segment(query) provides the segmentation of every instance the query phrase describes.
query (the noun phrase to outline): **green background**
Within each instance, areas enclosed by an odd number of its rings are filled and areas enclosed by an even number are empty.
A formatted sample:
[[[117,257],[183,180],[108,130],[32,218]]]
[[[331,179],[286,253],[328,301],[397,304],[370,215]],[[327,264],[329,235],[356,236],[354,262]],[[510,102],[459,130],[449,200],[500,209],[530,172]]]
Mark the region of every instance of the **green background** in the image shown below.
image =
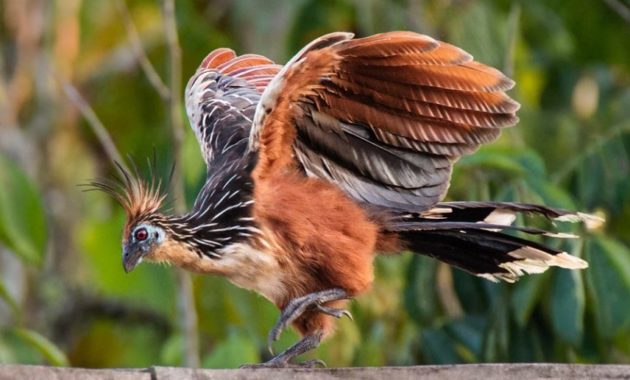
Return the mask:
[[[491,283],[425,258],[408,255],[378,259],[374,289],[350,306],[356,321],[340,320],[337,334],[314,354],[332,366],[405,365],[422,363],[529,362],[630,363],[630,159],[630,4],[625,0],[422,1],[312,1],[180,0],[175,3],[184,84],[206,53],[219,46],[233,47],[238,53],[257,52],[282,63],[307,42],[328,31],[347,30],[362,36],[389,30],[414,30],[460,45],[480,61],[498,67],[516,80],[517,87],[509,93],[522,104],[519,125],[506,131],[498,141],[457,163],[448,200],[515,200],[594,212],[607,218],[605,227],[587,233],[578,226],[558,226],[564,230],[582,233],[586,237],[578,241],[548,241],[590,261],[590,269],[577,272],[553,269],[511,285]],[[133,29],[152,66],[168,87],[170,67],[162,1],[1,0],[0,13],[0,363],[39,363],[93,367],[132,367],[195,364],[194,355],[183,355],[187,340],[181,332],[180,294],[175,269],[144,265],[126,276],[121,267],[120,233],[124,219],[121,208],[102,193],[83,193],[78,184],[115,173],[100,140],[63,87],[75,86],[100,119],[120,152],[142,162],[155,148],[162,178],[174,159],[168,107],[137,62]],[[234,287],[221,278],[192,276],[195,310],[198,314],[199,364],[205,367],[231,367],[268,358],[265,336],[279,312],[261,297]],[[186,204],[190,205],[203,180],[204,167],[192,132],[186,127],[179,165],[183,171]],[[291,344],[298,336],[289,332],[276,344],[276,351]],[[179,92],[177,111],[185,118]]]

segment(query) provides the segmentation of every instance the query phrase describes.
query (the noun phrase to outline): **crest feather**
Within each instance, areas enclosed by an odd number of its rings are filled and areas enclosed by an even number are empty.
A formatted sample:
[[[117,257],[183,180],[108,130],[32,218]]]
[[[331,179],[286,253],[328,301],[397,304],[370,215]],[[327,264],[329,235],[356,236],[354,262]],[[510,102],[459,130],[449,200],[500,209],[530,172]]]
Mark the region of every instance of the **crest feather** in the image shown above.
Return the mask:
[[[120,175],[111,179],[103,179],[91,181],[88,185],[93,190],[103,191],[113,197],[124,209],[128,218],[128,224],[133,224],[145,218],[158,212],[163,205],[167,195],[163,188],[161,179],[156,180],[155,173],[155,160],[149,163],[149,180],[143,178],[137,166],[132,160],[132,171],[118,162],[114,162]],[[169,176],[168,184],[173,173],[174,165]]]

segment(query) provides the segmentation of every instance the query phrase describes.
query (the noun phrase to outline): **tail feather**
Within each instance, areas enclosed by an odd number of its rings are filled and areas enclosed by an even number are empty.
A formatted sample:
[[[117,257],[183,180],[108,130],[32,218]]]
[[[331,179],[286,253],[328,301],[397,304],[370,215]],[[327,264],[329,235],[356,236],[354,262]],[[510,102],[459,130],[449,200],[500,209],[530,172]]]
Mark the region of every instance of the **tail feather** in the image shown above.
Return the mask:
[[[501,224],[491,224],[483,222],[420,222],[406,221],[404,222],[393,222],[388,226],[398,231],[424,231],[447,230],[482,230],[498,232],[499,231],[518,231],[533,235],[540,235],[558,238],[579,238],[578,235],[560,232],[555,232],[533,227],[516,226]]]
[[[506,216],[511,214],[512,218],[510,225],[514,220],[515,215],[520,213],[540,215],[555,221],[572,222],[583,222],[588,229],[595,229],[600,227],[604,222],[603,218],[596,215],[532,204],[511,202],[460,201],[462,202],[445,202],[439,203],[435,209],[443,210],[443,213],[450,214],[450,219],[464,218],[462,220],[480,215],[485,215],[483,219],[476,219],[489,223],[495,223],[500,220],[509,220]]]
[[[495,281],[502,280],[513,282],[524,274],[541,273],[551,266],[556,266],[569,269],[582,269],[588,266],[587,262],[565,252],[519,237],[501,232],[508,230],[524,232],[528,234],[550,236],[564,238],[575,238],[575,235],[554,232],[536,228],[511,225],[517,213],[531,213],[541,215],[554,220],[567,221],[583,221],[588,227],[604,221],[597,216],[534,205],[514,203],[488,202],[447,202],[438,204],[435,208],[420,214],[402,213],[393,217],[387,224],[387,230],[398,233],[403,244],[411,251],[433,257],[479,276]]]

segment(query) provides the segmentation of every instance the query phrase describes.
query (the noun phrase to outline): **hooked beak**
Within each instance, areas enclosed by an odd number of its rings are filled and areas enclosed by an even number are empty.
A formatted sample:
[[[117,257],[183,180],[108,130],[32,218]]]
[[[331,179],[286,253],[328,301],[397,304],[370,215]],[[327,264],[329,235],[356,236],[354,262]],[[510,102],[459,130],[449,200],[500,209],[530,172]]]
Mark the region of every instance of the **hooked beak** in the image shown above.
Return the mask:
[[[123,255],[122,259],[123,267],[126,273],[131,272],[136,266],[142,262],[143,250],[135,246],[135,244],[131,244],[130,246],[125,245],[123,248]]]

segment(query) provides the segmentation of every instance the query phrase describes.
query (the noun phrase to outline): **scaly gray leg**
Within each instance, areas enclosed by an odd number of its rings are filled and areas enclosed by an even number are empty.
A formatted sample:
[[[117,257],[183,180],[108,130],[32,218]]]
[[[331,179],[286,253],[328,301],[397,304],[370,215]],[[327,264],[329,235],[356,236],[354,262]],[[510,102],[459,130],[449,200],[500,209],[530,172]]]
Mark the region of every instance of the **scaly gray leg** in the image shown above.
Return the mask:
[[[345,290],[337,288],[327,290],[311,293],[301,297],[291,300],[282,311],[280,317],[268,335],[268,349],[273,354],[272,346],[273,342],[277,340],[284,329],[302,315],[306,311],[310,308],[314,307],[321,312],[340,319],[344,314],[352,320],[352,316],[349,311],[341,309],[337,309],[324,306],[322,305],[327,302],[347,299],[351,298]]]
[[[321,341],[323,334],[321,331],[311,335],[306,336],[298,342],[281,353],[264,363],[258,364],[243,365],[241,368],[249,368],[253,369],[258,368],[272,368],[295,367],[306,367],[310,368],[318,366],[325,366],[324,362],[320,360],[314,360],[308,361],[298,364],[291,364],[290,361],[293,358],[311,350],[317,347]]]

